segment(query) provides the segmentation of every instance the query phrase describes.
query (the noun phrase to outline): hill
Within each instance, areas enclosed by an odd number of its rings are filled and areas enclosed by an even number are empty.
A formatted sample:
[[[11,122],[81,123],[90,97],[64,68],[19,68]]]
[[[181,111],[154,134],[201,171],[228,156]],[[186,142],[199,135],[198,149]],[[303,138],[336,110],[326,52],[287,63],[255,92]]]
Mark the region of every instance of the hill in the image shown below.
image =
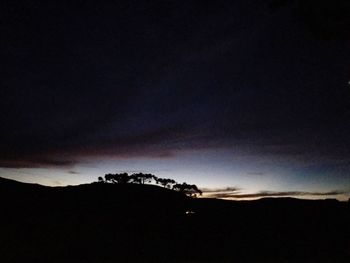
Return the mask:
[[[253,201],[228,201],[213,199],[193,199],[171,190],[151,185],[127,184],[123,185],[99,183],[64,187],[48,187],[32,184],[27,184],[0,178],[1,217],[0,234],[0,247],[1,263],[21,260],[57,262],[221,262],[279,262],[287,260],[289,262],[346,262],[350,258],[349,227],[350,218],[348,204],[334,200],[316,201],[294,199],[290,198],[264,199]]]

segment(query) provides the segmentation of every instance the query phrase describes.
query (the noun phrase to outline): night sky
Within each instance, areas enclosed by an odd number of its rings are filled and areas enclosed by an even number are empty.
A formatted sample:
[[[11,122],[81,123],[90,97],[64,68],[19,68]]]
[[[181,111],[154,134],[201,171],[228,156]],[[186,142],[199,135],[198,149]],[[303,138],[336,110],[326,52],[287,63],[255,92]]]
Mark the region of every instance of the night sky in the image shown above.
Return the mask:
[[[88,183],[107,173],[126,172],[148,172],[159,176],[195,184],[206,191],[208,196],[240,199],[271,196],[291,196],[303,198],[336,198],[346,201],[350,196],[350,1],[267,0],[213,1],[210,5],[200,1],[130,1],[2,1],[0,8],[1,48],[0,109],[0,176],[17,180],[48,185],[60,185]]]

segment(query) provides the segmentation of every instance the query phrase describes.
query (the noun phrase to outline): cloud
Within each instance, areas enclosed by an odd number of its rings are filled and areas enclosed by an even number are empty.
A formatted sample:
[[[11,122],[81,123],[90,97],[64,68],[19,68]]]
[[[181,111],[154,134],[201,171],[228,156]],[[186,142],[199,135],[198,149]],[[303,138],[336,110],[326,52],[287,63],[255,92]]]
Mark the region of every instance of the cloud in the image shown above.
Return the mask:
[[[203,197],[214,198],[226,198],[226,196],[236,195],[240,193],[241,189],[242,188],[234,187],[225,187],[223,188],[203,188],[201,189],[203,193]]]
[[[58,157],[41,157],[35,158],[29,157],[27,158],[23,157],[25,158],[15,159],[0,159],[0,167],[5,168],[38,168],[59,167],[69,167],[73,165],[74,165],[75,161],[66,159],[62,159]]]
[[[210,198],[227,199],[255,199],[267,197],[309,197],[311,196],[316,197],[331,196],[347,194],[349,192],[336,190],[334,191],[318,192],[296,191],[260,191],[256,193],[246,194],[239,193],[239,192],[234,189],[233,191],[224,191],[226,190],[213,192],[208,191],[204,193],[209,193],[209,194],[205,196]]]
[[[80,174],[80,172],[75,171],[71,170],[67,172],[70,174]]]
[[[82,133],[81,138],[73,139],[69,137],[60,136],[55,143],[51,143],[43,139],[32,139],[30,133],[22,136],[28,137],[28,140],[4,143],[0,149],[2,152],[0,156],[0,167],[7,168],[28,168],[68,166],[68,167],[85,159],[98,157],[109,158],[129,158],[138,157],[161,158],[171,158],[176,154],[176,150],[184,147],[184,145],[194,145],[192,134],[181,127],[169,126],[171,127],[163,127],[133,134],[122,134],[117,130],[105,130],[101,129],[97,134],[91,135]]]
[[[338,55],[339,45],[331,45],[326,52],[314,48],[314,42],[299,38],[305,33],[296,31],[288,38],[278,38],[293,18],[274,16],[274,24],[252,12],[249,4],[238,7],[231,4],[223,9],[221,5],[214,6],[211,14],[195,8],[188,8],[183,12],[183,5],[160,25],[174,24],[170,32],[168,27],[154,26],[152,20],[126,25],[126,30],[119,31],[118,27],[111,28],[110,32],[119,32],[122,42],[112,40],[119,34],[106,35],[105,24],[113,19],[115,27],[124,21],[118,20],[126,14],[137,21],[139,11],[142,15],[150,8],[145,6],[131,13],[117,6],[110,6],[111,10],[104,10],[98,22],[87,17],[85,26],[80,29],[81,35],[89,36],[88,27],[97,27],[95,39],[104,39],[108,41],[82,41],[75,29],[81,25],[63,25],[52,20],[48,25],[64,26],[67,30],[55,30],[65,34],[56,36],[55,47],[51,42],[45,45],[46,36],[51,36],[52,27],[43,25],[39,29],[35,26],[36,16],[29,10],[25,17],[31,17],[35,23],[25,23],[15,30],[20,37],[29,28],[34,40],[41,39],[39,45],[34,41],[20,52],[14,47],[21,46],[24,40],[20,38],[7,38],[6,44],[8,48],[4,78],[0,99],[0,118],[3,129],[0,129],[0,167],[46,167],[68,166],[88,157],[112,157],[129,158],[133,157],[172,158],[179,150],[218,147],[242,150],[248,148],[248,154],[273,159],[286,158],[308,162],[322,163],[321,156],[325,156],[324,160],[349,158],[349,129],[346,114],[339,114],[348,110],[348,88],[342,90],[339,84],[340,76],[345,75],[348,57]],[[80,50],[74,58],[65,54],[66,39],[70,39],[69,45],[74,50]],[[142,35],[142,41],[132,41],[123,31]],[[21,17],[22,10],[10,9],[8,17]],[[295,45],[289,41],[290,37],[304,41],[306,45]],[[306,61],[324,61],[315,68],[313,63],[300,63],[300,57]],[[272,26],[269,34],[250,34]],[[196,23],[177,23],[194,19]],[[153,34],[145,34],[151,27]],[[252,50],[259,50],[259,56],[255,54]],[[187,32],[193,32],[188,40]],[[8,32],[15,31],[9,26]],[[123,16],[114,15],[121,12]]]
[[[201,188],[202,192],[204,193],[208,193],[225,192],[236,192],[241,190],[241,188],[235,187],[226,187],[222,188]]]

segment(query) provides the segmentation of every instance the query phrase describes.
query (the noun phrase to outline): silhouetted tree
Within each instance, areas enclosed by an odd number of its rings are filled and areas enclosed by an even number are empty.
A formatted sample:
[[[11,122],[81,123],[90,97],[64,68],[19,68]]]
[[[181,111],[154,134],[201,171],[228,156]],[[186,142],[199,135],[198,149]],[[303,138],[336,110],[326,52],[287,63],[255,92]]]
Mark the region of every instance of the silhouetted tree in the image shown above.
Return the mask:
[[[117,178],[117,182],[123,184],[129,183],[131,181],[131,177],[126,173],[122,173],[120,174],[119,174]]]
[[[155,176],[151,174],[136,173],[131,175],[131,180],[135,183],[143,184],[152,182],[153,179],[157,179],[156,178]]]
[[[98,178],[98,182],[100,183],[104,183],[105,182],[103,178],[100,176]]]
[[[157,178],[156,181],[156,183],[161,185],[166,188],[171,188],[172,185],[176,184],[176,181],[172,179],[162,178]]]
[[[108,182],[120,184],[125,184],[130,182],[132,178],[126,173],[122,173],[118,174],[106,174],[105,177],[105,181]]]
[[[141,178],[137,175],[139,174],[133,174],[129,177],[131,177],[132,183],[142,184],[141,183]]]
[[[105,181],[108,182],[115,183],[114,180],[114,174],[112,174],[108,173],[110,174],[105,174],[104,178],[105,176]]]
[[[104,181],[102,177],[98,177],[98,182],[104,182],[118,184],[124,184],[132,182],[133,183],[143,184],[150,183],[154,180],[158,184],[162,185],[165,188],[170,188],[176,191],[178,191],[192,197],[195,197],[202,194],[202,192],[197,186],[193,184],[191,185],[186,183],[178,184],[175,180],[166,178],[157,178],[154,174],[135,173],[129,176],[127,173],[113,174],[109,174],[104,175],[105,179]]]
[[[193,184],[191,185],[184,182],[185,183],[179,184],[177,184],[173,185],[173,190],[175,190],[183,193],[187,195],[192,197],[196,197],[198,195],[196,194],[202,195],[202,191],[195,185]]]

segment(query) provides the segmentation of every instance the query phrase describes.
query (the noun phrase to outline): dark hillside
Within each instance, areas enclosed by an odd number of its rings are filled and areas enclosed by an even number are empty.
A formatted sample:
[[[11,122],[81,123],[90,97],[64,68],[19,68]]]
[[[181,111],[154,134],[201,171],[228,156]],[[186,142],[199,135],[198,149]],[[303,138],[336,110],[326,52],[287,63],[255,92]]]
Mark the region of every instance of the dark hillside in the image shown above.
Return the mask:
[[[101,183],[64,187],[47,187],[0,179],[1,217],[0,255],[3,262],[23,260],[34,262],[42,260],[49,262],[180,262],[280,262],[286,260],[292,262],[349,262],[349,211],[348,204],[333,200],[317,201],[300,200],[287,198],[237,202],[212,199],[191,199],[177,192],[153,185],[126,184],[122,185]]]

